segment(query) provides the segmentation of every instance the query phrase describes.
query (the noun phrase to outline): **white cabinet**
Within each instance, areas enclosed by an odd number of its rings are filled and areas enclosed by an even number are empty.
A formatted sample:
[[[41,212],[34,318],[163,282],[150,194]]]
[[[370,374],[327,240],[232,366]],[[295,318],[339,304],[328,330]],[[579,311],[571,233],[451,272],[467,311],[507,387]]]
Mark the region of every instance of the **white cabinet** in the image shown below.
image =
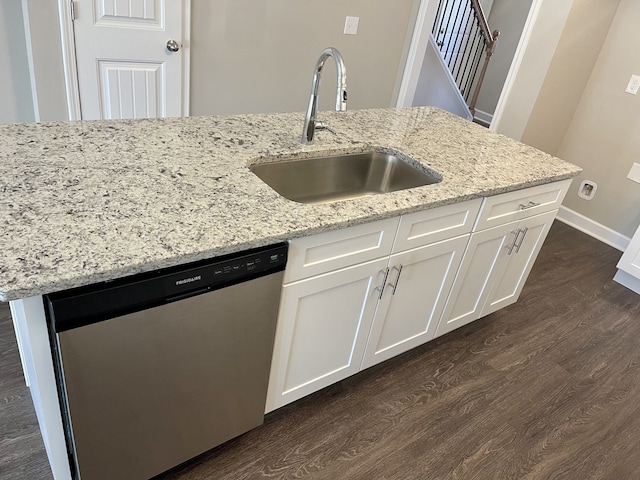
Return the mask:
[[[363,369],[411,349],[432,339],[461,260],[470,235],[465,235],[391,256],[387,283],[375,315],[362,364]]]
[[[640,294],[640,227],[639,227],[617,265],[618,271],[614,277],[614,280],[632,290]]]
[[[434,332],[481,204],[481,199],[467,202],[295,240],[291,242],[292,262],[288,263],[280,306],[266,408],[268,412],[353,374],[360,370],[412,348],[433,338]],[[332,271],[349,264],[349,259],[368,260],[375,255],[382,258]],[[404,253],[398,249],[416,247]]]
[[[382,287],[389,258],[385,258],[285,285],[282,294],[266,406],[267,412],[279,407],[358,372],[378,299],[378,293]]]
[[[565,180],[485,198],[463,259],[435,334],[438,337],[517,301],[527,278],[572,180]]]
[[[520,294],[547,235],[556,216],[557,210],[531,217],[520,221],[516,229],[512,230],[515,240],[513,244],[513,250],[510,244],[509,249],[503,248],[502,255],[507,257],[506,265],[503,272],[496,277],[480,316],[487,315],[516,302]]]
[[[399,354],[516,301],[569,185],[569,180],[447,206],[294,240],[290,244],[290,255],[280,307],[266,408],[268,412],[387,359]]]

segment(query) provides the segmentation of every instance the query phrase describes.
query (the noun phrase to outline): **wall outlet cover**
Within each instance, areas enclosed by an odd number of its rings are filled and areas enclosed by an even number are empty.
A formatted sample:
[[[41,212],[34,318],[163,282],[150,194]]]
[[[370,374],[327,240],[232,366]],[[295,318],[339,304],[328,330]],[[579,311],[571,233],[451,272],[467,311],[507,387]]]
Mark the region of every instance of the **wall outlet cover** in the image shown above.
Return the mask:
[[[640,76],[636,75],[632,75],[625,92],[630,94],[635,95],[637,94],[640,87]]]
[[[580,184],[578,191],[578,196],[586,200],[592,200],[597,190],[597,185],[594,181],[586,180]]]
[[[640,183],[640,164],[636,163],[634,163],[626,177],[635,182]]]

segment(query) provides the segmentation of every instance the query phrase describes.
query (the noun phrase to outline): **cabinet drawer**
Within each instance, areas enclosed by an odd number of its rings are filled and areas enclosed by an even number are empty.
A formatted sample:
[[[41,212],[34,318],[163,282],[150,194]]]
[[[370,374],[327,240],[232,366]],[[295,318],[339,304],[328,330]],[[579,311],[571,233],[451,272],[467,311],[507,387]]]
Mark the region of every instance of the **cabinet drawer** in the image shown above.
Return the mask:
[[[571,179],[538,186],[485,198],[474,231],[489,228],[559,208],[571,183]]]
[[[390,255],[399,222],[399,216],[379,221],[292,240],[290,244],[287,268],[285,272],[284,284],[305,278],[386,256]]]
[[[483,199],[477,199],[469,201],[445,206],[401,216],[396,239],[393,249],[394,253],[419,247],[471,232]]]

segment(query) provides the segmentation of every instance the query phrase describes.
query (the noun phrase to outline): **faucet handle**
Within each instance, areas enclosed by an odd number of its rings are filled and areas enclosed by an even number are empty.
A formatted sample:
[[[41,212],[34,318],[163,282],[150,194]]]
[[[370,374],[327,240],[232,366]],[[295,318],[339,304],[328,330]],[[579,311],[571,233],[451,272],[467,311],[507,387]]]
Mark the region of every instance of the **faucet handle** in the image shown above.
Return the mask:
[[[326,130],[330,132],[335,135],[337,135],[337,132],[324,122],[318,120],[315,124],[315,129],[318,130]]]

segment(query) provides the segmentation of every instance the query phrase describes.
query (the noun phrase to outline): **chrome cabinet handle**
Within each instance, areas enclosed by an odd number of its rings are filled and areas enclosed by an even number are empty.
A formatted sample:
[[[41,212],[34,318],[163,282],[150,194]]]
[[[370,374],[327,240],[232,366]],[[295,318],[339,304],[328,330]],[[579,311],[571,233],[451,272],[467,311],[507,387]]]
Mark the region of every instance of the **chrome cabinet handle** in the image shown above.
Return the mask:
[[[394,266],[391,270],[391,271],[395,270],[399,271],[394,284],[390,283],[387,284],[391,287],[392,287],[392,295],[395,295],[396,291],[400,278],[403,269],[403,265],[401,263],[399,267]]]
[[[540,205],[540,203],[536,203],[536,202],[531,201],[526,204],[520,204],[519,206],[519,210],[524,210],[532,208]]]
[[[378,299],[381,300],[383,295],[390,269],[388,267],[383,270],[382,270],[378,273],[384,273],[384,277],[382,283],[374,288],[374,292],[378,290],[379,290],[379,292]]]
[[[337,132],[327,124],[326,123],[321,121],[317,121],[315,124],[315,130],[319,131],[320,130],[324,130],[328,131],[334,135],[337,135]]]
[[[179,45],[175,40],[171,39],[167,41],[166,45],[166,49],[170,52],[175,52],[179,51],[180,46]]]
[[[514,242],[516,254],[517,253],[518,253],[524,241],[526,235],[528,231],[528,227],[523,230],[522,231],[523,234],[520,240],[516,245]],[[517,241],[517,236],[516,239]]]
[[[521,232],[521,228],[515,231],[510,232],[515,235],[513,241],[510,245],[503,247],[508,250],[508,251],[507,255],[511,255],[516,244],[519,236]]]

